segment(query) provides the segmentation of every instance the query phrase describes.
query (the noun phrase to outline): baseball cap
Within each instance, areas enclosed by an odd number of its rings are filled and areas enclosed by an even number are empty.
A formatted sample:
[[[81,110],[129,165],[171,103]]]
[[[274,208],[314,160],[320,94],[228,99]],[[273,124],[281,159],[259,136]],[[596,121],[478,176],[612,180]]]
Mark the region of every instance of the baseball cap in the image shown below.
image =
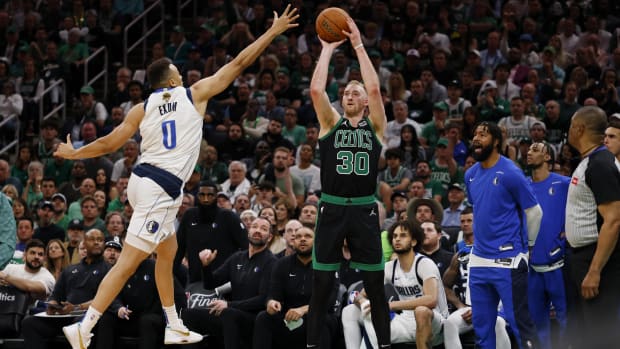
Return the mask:
[[[230,197],[226,193],[222,191],[223,192],[218,192],[216,197],[219,198],[219,197],[223,197],[229,200],[230,200]]]
[[[440,138],[437,142],[436,146],[443,146],[447,147],[449,143],[448,139],[446,138]]]
[[[448,109],[448,107],[446,103],[442,101],[438,102],[437,102],[433,105],[433,109],[437,109],[445,111],[449,110]]]
[[[530,42],[534,41],[531,35],[526,33],[527,34],[521,34],[519,38],[519,41]]]
[[[406,54],[408,56],[414,56],[418,58],[420,58],[420,55],[417,49],[413,48],[411,49],[409,49]]]
[[[200,28],[208,31],[212,33],[216,33],[214,32],[216,31],[214,27],[207,23],[203,23],[200,27]]]
[[[79,219],[74,219],[69,222],[67,230],[68,229],[82,230],[84,229],[83,222]]]
[[[172,31],[175,32],[180,33],[184,33],[184,30],[182,26],[178,25],[174,26],[173,25]]]
[[[90,85],[86,85],[80,88],[80,94],[94,94],[95,91],[94,90]]]
[[[556,53],[556,49],[552,46],[546,46],[543,50],[543,52],[549,52],[553,55],[557,54]]]
[[[477,50],[475,49],[473,49],[468,52],[471,54],[473,54],[479,57],[481,57],[481,53]]]
[[[452,190],[453,189],[457,189],[461,191],[464,191],[463,187],[458,183],[453,183],[448,186],[448,191]]]
[[[286,67],[281,67],[277,69],[277,73],[281,73],[286,75],[290,75],[290,72],[288,68]]]
[[[244,219],[242,218],[249,217],[257,218],[257,213],[250,209],[246,210],[244,210],[239,216],[239,218]]]
[[[45,200],[41,200],[38,204],[38,208],[41,209],[48,208],[53,210],[53,206],[52,202]]]
[[[116,249],[120,251],[121,249],[122,251],[122,243],[119,237],[117,236],[113,236],[115,237],[110,237],[106,239],[105,248],[111,247]]]
[[[393,201],[397,197],[401,197],[407,199],[409,199],[408,198],[407,194],[403,191],[394,191],[391,196],[390,200]]]
[[[287,43],[288,41],[288,37],[285,35],[279,35],[272,41],[275,43]]]
[[[535,121],[530,127],[530,129],[535,128],[533,127],[538,126],[541,127],[545,132],[546,130],[546,125],[541,121]]]
[[[284,122],[284,109],[279,107],[276,107],[271,113],[269,120],[275,121],[280,123],[281,124],[285,123]]]
[[[455,80],[450,81],[447,85],[447,87],[452,87],[461,88],[461,84],[460,81],[455,79]]]
[[[56,199],[60,199],[66,203],[67,203],[67,200],[63,193],[56,193],[52,195],[51,198],[52,201]]]
[[[481,88],[481,92],[486,92],[488,89],[495,88],[496,90],[497,86],[497,85],[495,81],[493,80],[488,80],[484,82]]]

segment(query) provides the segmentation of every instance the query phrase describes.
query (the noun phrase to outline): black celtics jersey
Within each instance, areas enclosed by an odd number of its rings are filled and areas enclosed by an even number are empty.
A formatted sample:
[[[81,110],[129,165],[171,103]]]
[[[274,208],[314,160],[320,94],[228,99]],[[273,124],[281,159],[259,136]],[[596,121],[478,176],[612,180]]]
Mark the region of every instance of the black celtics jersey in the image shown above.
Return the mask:
[[[342,117],[330,132],[319,140],[319,147],[321,159],[321,180],[322,192],[330,195],[344,197],[360,197],[374,195],[376,190],[378,166],[382,145],[375,135],[375,131],[367,118],[363,118],[358,124],[358,128],[352,127],[348,119]]]

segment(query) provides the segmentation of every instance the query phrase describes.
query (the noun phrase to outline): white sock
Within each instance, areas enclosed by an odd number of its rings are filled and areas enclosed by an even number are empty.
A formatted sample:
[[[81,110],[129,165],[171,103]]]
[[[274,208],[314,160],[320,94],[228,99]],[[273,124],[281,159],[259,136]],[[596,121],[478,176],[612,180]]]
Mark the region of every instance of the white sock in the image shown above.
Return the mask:
[[[97,323],[102,314],[91,306],[90,305],[81,323],[80,329],[83,334],[89,334],[93,331],[92,330]]]
[[[178,318],[178,313],[177,313],[175,305],[173,304],[172,306],[166,307],[164,306],[162,307],[164,311],[167,321],[168,325],[172,326],[173,327],[180,326],[180,322]]]

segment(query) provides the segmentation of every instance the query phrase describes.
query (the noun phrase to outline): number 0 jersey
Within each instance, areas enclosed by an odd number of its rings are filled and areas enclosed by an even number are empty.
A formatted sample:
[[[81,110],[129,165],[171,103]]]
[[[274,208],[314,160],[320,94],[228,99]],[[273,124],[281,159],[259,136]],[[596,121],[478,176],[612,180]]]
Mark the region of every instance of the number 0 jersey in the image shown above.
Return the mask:
[[[194,106],[190,90],[183,87],[165,89],[157,89],[150,95],[145,103],[145,115],[140,125],[140,133],[142,137],[141,146],[141,163],[147,163],[169,172],[185,182],[189,179],[198,159],[202,134],[203,118]]]
[[[328,134],[319,139],[319,147],[322,165],[321,170],[321,180],[322,192],[330,195],[348,198],[370,196],[375,194],[377,182],[378,163],[381,152],[382,144],[377,137],[369,119],[365,117],[358,123],[358,127],[352,127],[348,119],[343,116]]]

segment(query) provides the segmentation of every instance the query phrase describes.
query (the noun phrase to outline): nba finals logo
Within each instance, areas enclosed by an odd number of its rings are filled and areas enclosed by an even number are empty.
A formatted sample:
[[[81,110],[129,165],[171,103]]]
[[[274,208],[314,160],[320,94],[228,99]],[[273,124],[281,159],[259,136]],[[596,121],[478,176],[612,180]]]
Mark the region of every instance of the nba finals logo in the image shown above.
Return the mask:
[[[199,308],[207,308],[213,301],[217,300],[217,296],[214,294],[208,294],[194,293],[189,296],[188,302],[188,306],[190,309]]]

